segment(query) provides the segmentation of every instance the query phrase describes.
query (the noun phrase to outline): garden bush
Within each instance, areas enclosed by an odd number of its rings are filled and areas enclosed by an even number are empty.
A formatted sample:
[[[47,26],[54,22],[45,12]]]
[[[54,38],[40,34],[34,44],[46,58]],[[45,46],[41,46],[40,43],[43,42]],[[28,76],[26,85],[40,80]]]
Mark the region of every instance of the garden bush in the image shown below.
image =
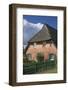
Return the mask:
[[[32,74],[36,73],[36,63],[34,62],[30,63],[27,63],[23,64],[23,74]]]
[[[43,62],[44,61],[44,57],[43,53],[39,53],[38,52],[37,57],[38,62]]]
[[[48,60],[44,62],[42,59],[42,63],[40,60],[39,62],[31,61],[27,63],[24,63],[23,66],[23,74],[33,74],[47,70],[52,68],[56,67],[56,65],[55,61],[50,61]]]

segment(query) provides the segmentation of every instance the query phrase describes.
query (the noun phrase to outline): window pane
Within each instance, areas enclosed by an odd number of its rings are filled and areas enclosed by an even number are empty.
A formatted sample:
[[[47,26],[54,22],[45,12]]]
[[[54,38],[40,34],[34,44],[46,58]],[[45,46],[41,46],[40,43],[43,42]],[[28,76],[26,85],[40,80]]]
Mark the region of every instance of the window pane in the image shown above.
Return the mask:
[[[50,54],[49,56],[49,60],[53,61],[54,59],[55,61],[56,55],[54,54]]]
[[[32,58],[31,54],[27,54],[27,56],[28,60],[32,60]]]

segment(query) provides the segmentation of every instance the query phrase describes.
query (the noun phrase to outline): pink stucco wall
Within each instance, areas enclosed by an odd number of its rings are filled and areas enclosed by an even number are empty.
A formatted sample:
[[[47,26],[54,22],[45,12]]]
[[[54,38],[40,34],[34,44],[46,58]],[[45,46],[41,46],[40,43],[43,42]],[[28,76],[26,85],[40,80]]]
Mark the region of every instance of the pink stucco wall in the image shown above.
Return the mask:
[[[32,45],[30,45],[26,53],[27,54],[31,54],[32,58],[32,60],[37,60],[37,58],[36,57],[39,52],[43,53],[44,55],[44,60],[47,60],[48,59],[48,55],[52,53],[53,54],[57,54],[57,50],[54,44],[53,43],[51,44],[47,44],[44,46],[41,44],[35,46],[35,47]]]

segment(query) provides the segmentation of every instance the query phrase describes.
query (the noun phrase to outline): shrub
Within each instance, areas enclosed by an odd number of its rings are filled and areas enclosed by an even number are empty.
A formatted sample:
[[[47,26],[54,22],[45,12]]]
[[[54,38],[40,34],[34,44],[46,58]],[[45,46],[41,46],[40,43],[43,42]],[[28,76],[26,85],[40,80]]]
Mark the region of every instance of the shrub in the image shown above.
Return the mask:
[[[33,63],[27,63],[29,64],[25,63],[27,64],[23,64],[23,74],[32,74],[36,73],[36,63],[32,62]]]
[[[23,58],[23,63],[28,63],[29,61],[26,55],[24,53]]]
[[[38,62],[43,62],[44,61],[44,57],[43,53],[39,53],[38,52],[37,57]]]

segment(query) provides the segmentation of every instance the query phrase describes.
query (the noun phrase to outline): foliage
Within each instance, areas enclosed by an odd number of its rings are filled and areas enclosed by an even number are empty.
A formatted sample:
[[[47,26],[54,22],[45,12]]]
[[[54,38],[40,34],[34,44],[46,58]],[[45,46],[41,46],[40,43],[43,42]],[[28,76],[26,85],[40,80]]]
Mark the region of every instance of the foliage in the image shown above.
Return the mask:
[[[23,74],[33,74],[44,71],[45,70],[46,70],[56,67],[56,65],[55,61],[48,61],[44,62],[36,62],[24,63],[23,66]]]
[[[38,52],[37,57],[38,62],[43,62],[44,58],[44,57],[43,53],[39,53]]]
[[[26,64],[27,63],[23,64],[23,74],[31,74],[36,73],[36,63],[34,62],[33,62]]]
[[[43,53],[39,53],[38,52],[37,57],[38,62],[37,62],[34,60],[29,61],[27,56],[25,55],[27,54],[24,54],[23,61],[23,74],[33,74],[47,70],[50,70],[52,68],[57,67],[57,58],[54,58],[56,59],[52,61],[50,60],[46,60],[44,63],[44,57]]]
[[[23,63],[28,63],[29,61],[26,55],[24,53],[23,58]]]

